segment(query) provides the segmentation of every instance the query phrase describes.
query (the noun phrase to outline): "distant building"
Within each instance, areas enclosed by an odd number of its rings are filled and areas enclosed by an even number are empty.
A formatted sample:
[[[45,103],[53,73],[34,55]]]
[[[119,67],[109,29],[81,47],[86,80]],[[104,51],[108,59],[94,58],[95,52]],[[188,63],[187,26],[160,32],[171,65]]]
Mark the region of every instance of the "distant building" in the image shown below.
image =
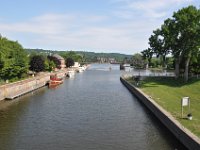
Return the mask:
[[[98,62],[101,63],[116,63],[116,62],[115,58],[109,58],[101,57],[97,57]]]
[[[72,67],[79,67],[80,66],[79,62],[74,62],[74,66]]]
[[[107,58],[101,57],[97,57],[98,62],[101,63],[106,63],[107,62]]]
[[[60,61],[60,69],[66,68],[65,61],[65,59],[59,55],[57,54],[53,54],[52,56],[56,58]]]
[[[111,63],[116,63],[116,62],[115,58],[108,58],[108,61]]]

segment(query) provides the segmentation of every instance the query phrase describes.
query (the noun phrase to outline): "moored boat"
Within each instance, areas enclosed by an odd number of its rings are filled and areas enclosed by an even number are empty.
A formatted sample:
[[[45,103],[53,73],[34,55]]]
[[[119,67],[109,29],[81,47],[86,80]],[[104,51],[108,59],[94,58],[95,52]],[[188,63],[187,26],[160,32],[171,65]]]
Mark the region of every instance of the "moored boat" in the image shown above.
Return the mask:
[[[73,78],[75,75],[75,71],[73,70],[68,70],[66,74],[66,77]]]
[[[56,74],[54,75],[52,75],[50,76],[49,87],[54,87],[58,85],[63,83],[63,79],[62,78],[58,78]]]

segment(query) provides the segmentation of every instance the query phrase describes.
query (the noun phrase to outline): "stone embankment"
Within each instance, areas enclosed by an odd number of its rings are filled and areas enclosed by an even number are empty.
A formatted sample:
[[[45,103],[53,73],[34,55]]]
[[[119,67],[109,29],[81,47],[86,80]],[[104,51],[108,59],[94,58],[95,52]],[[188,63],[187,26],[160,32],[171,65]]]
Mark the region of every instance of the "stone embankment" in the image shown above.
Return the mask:
[[[20,81],[8,84],[7,84],[0,86],[0,100],[9,99],[14,99],[14,98],[22,95],[37,89],[46,85],[50,78],[50,73],[45,73],[45,74],[34,77]]]
[[[44,86],[47,85],[50,80],[50,76],[56,74],[58,78],[62,78],[66,77],[67,74],[71,71],[75,72],[79,72],[83,70],[83,68],[81,67],[74,67],[74,68],[58,70],[56,72],[50,73],[44,72],[46,73],[40,73],[36,76],[31,78],[16,82],[8,84],[7,84],[0,86],[0,100],[9,99],[13,99],[17,97],[35,90]],[[87,69],[88,66],[84,66],[84,70]]]
[[[144,93],[139,89],[131,84],[124,79],[128,78],[124,76],[120,78],[121,82],[126,86],[128,90],[138,98],[153,114],[169,129],[183,145],[185,145],[188,149],[193,150],[200,150],[200,140],[197,136],[192,133],[177,121],[170,113],[165,110],[160,106],[152,99],[147,95]]]
[[[41,73],[34,77],[20,81],[8,84],[7,84],[0,86],[0,100],[9,99],[13,99],[17,97],[35,90],[44,86],[48,83],[50,79],[50,75],[53,74],[57,74],[57,77],[62,78],[66,76],[66,74],[67,70],[61,70],[63,71],[58,71],[54,73]]]

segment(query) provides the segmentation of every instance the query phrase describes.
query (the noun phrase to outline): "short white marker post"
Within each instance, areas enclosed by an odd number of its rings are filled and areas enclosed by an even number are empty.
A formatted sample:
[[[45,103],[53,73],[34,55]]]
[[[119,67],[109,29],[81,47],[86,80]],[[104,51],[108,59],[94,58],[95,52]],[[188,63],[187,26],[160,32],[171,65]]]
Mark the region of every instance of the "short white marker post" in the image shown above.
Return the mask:
[[[183,97],[181,101],[181,116],[183,119],[183,108],[184,106],[188,106],[188,115],[190,112],[190,101],[189,97]]]

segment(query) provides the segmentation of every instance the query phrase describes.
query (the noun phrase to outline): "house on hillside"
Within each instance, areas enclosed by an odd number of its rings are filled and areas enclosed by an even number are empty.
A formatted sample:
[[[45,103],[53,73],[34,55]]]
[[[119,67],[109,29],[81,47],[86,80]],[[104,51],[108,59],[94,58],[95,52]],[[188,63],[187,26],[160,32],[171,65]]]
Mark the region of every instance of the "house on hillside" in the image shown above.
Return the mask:
[[[53,54],[52,56],[56,58],[60,61],[60,69],[66,68],[65,61],[65,59],[59,55],[57,54]]]

